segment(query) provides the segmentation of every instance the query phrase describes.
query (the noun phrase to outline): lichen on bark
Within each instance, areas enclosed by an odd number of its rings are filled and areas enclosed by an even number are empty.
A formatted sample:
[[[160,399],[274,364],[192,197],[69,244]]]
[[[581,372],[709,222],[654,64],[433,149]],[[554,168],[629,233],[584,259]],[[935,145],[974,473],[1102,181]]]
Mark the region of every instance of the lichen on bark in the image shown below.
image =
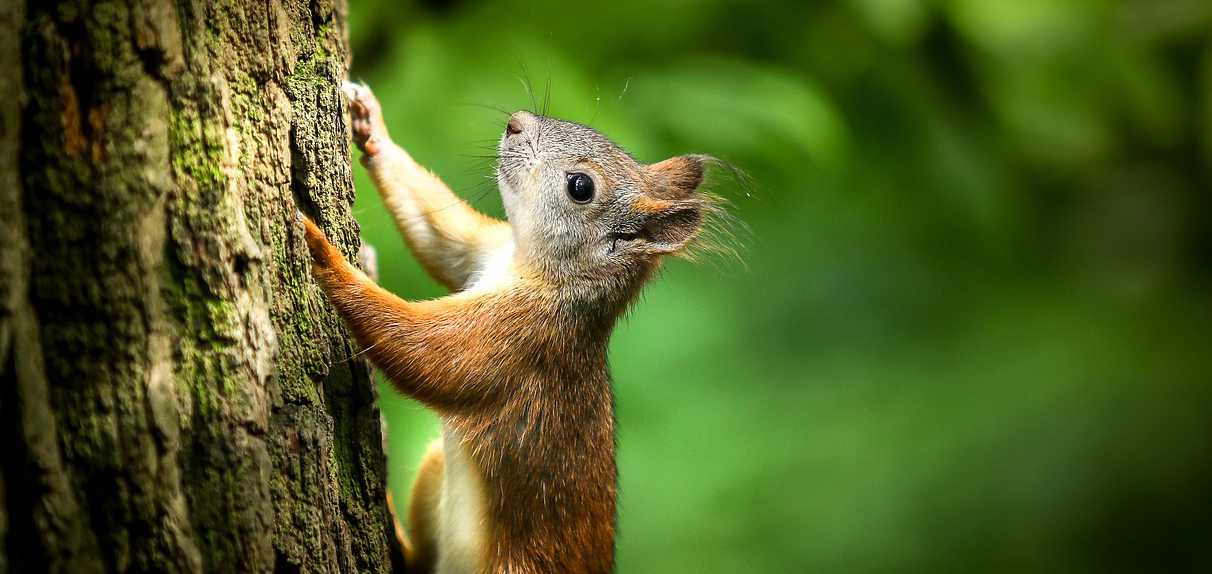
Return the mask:
[[[380,423],[369,370],[312,281],[296,209],[301,206],[326,222],[335,242],[352,255],[358,248],[357,226],[350,213],[353,196],[346,122],[339,90],[348,62],[344,2],[284,0],[259,3],[155,0],[150,2],[76,1],[3,7],[0,34],[14,49],[17,80],[0,84],[3,101],[0,150],[5,185],[0,200],[4,238],[0,253],[0,416],[7,432],[0,462],[0,571],[388,571],[394,556],[387,530]]]

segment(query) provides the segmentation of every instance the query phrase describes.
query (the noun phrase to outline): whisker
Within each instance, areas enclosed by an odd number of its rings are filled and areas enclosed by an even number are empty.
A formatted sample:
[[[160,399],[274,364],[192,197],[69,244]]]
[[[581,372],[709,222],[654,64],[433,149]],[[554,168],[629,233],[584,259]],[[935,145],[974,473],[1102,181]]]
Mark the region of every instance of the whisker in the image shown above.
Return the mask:
[[[595,106],[593,115],[588,123],[588,125],[592,127],[598,115],[600,107],[601,100],[600,93],[600,86],[597,84],[595,84]]]
[[[546,116],[548,113],[550,104],[551,86],[551,77],[550,66],[549,64],[547,76],[545,83],[542,113],[540,115]]]
[[[530,101],[530,111],[534,111],[537,107],[533,87],[529,78],[529,71],[524,61],[519,60],[519,65],[522,71],[523,77],[518,79],[521,81]]]
[[[527,159],[527,156],[523,154],[503,154],[499,155],[473,154],[459,154],[459,157],[462,157],[472,159],[489,160],[512,159]]]
[[[510,114],[512,113],[498,106],[483,103],[466,101],[464,102],[460,102],[455,105],[458,105],[468,107],[476,107],[494,111],[506,116],[512,115]]]
[[[632,78],[628,77],[625,82],[624,86],[618,97],[618,100],[621,101],[629,89]]]
[[[378,345],[379,341],[376,341],[375,343],[360,350],[349,356],[341,362],[349,362],[362,355],[366,353]]]

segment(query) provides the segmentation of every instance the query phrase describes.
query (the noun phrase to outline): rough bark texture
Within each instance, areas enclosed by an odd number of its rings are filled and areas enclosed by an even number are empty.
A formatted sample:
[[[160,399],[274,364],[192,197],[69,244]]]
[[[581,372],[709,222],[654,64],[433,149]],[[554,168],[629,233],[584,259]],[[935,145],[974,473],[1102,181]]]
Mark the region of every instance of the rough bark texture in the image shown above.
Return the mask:
[[[0,2],[0,442],[0,572],[191,571],[388,571],[396,554],[388,538],[380,422],[369,371],[310,276],[296,205],[325,222],[333,240],[352,256],[358,244],[344,106],[337,91],[349,60],[342,0],[190,1]]]

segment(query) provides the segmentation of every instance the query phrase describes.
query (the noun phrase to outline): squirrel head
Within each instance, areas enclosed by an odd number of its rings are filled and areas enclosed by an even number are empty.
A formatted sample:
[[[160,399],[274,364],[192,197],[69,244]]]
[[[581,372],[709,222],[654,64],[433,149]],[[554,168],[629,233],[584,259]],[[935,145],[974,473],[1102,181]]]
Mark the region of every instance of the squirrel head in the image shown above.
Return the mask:
[[[703,230],[705,221],[719,208],[712,196],[699,192],[708,156],[695,155],[676,156],[654,164],[643,165],[607,137],[584,125],[520,111],[512,114],[499,144],[497,177],[508,218],[513,228],[518,253],[525,266],[538,272],[546,280],[580,292],[587,298],[629,298],[665,255],[684,253]]]

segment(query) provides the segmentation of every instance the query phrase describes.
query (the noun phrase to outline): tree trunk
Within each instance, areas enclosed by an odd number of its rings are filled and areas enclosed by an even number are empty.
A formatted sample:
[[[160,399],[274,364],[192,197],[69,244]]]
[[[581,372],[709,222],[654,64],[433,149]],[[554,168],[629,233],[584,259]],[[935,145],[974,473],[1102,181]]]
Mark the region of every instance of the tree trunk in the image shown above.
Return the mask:
[[[338,90],[349,60],[343,0],[270,0],[254,2],[195,0],[0,2],[0,428],[0,573],[130,571],[386,571],[399,564],[385,504],[385,466],[379,416],[369,369],[312,280],[296,205],[319,219],[348,255],[356,253],[359,232],[350,212],[353,195],[345,110]]]

